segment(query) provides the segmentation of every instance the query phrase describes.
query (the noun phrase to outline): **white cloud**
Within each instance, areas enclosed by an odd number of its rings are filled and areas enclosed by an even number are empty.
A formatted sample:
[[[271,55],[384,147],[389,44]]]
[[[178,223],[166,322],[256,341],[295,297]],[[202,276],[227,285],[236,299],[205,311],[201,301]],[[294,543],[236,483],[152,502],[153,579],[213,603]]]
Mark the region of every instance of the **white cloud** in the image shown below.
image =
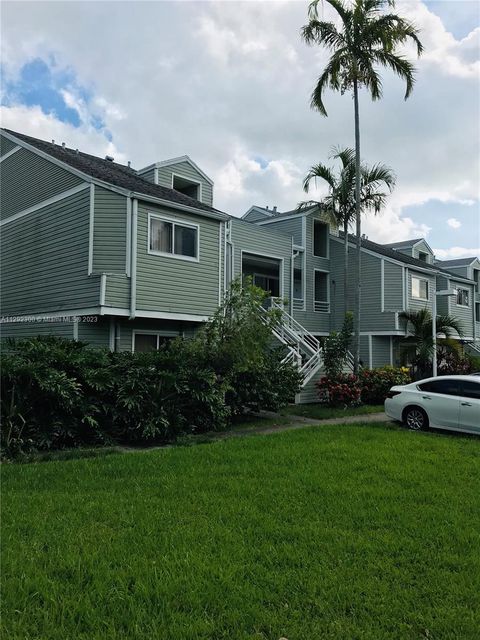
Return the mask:
[[[253,204],[277,205],[280,211],[290,209],[306,197],[301,188],[303,176],[312,164],[327,161],[332,145],[353,146],[353,115],[351,97],[326,92],[327,119],[309,109],[309,96],[326,59],[325,51],[303,45],[298,32],[307,19],[305,2],[214,2],[205,3],[165,2],[145,3],[140,11],[132,12],[130,3],[95,3],[28,3],[3,3],[2,60],[7,79],[14,82],[22,65],[38,56],[58,70],[72,68],[79,86],[87,87],[92,96],[87,104],[72,87],[64,86],[64,98],[82,117],[81,127],[73,127],[42,113],[38,107],[14,106],[2,109],[3,125],[46,139],[54,138],[93,153],[129,159],[136,167],[187,153],[215,180],[215,207],[239,216]],[[383,215],[365,217],[364,230],[372,240],[389,241],[433,233],[423,220],[404,216],[405,208],[435,199],[453,206],[444,218],[458,216],[454,205],[478,201],[479,150],[478,31],[475,24],[465,38],[457,40],[420,0],[397,3],[397,11],[419,22],[427,52],[418,62],[417,84],[410,100],[403,102],[404,85],[390,71],[382,71],[384,100],[372,103],[363,90],[360,96],[362,155],[368,163],[383,162],[395,169],[398,184]],[[110,143],[87,119],[99,114],[114,139]],[[135,51],[127,44],[136,32]],[[449,245],[448,228],[444,224],[445,247]],[[320,197],[325,190],[321,186],[311,197]],[[259,157],[267,159],[265,167],[254,159]]]
[[[462,226],[461,222],[457,219],[455,218],[449,218],[447,221],[448,226],[454,229],[457,229],[461,227]]]
[[[448,249],[437,248],[433,250],[437,258],[442,260],[455,259],[478,256],[480,255],[480,247],[469,248],[459,247],[455,246]]]

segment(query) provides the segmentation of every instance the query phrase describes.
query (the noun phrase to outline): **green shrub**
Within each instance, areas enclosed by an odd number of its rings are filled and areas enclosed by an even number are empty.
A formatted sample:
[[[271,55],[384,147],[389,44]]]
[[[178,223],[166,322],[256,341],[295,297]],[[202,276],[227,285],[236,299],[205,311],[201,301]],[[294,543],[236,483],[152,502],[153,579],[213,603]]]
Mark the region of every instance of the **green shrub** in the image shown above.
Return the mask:
[[[350,311],[346,313],[341,332],[332,331],[329,336],[324,339],[322,346],[322,352],[324,368],[327,379],[335,380],[343,375],[347,367],[350,343],[352,338],[353,328],[353,315]]]
[[[411,382],[411,376],[408,368],[404,367],[396,368],[392,366],[384,366],[384,367],[373,369],[362,369],[359,374],[359,380],[361,391],[361,399],[363,403],[375,405],[383,403],[391,387],[395,385],[403,385]]]

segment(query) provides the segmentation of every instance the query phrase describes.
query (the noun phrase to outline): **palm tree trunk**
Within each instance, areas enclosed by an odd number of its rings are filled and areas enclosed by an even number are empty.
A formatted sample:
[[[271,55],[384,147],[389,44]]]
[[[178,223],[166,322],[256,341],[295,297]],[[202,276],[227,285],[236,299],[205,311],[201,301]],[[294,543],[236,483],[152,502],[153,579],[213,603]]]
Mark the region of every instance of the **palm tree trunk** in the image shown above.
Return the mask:
[[[357,374],[359,367],[360,343],[360,324],[361,302],[361,222],[360,201],[361,185],[360,162],[360,139],[359,116],[358,85],[357,80],[354,80],[354,104],[355,126],[355,202],[356,228],[356,261],[355,306],[354,337],[354,373]]]
[[[346,315],[349,310],[348,293],[348,221],[345,215],[344,224],[344,311]]]

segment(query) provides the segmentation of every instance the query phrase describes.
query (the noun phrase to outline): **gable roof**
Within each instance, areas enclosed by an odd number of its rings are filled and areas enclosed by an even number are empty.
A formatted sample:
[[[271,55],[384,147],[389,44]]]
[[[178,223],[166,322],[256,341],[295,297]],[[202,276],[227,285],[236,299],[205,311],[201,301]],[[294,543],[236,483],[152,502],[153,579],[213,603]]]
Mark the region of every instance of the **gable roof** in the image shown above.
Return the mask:
[[[257,205],[252,205],[246,213],[241,216],[241,219],[245,219],[249,214],[256,211],[259,213],[263,214],[269,218],[273,217],[274,214],[272,210],[268,209],[265,207],[261,207]]]
[[[222,218],[229,218],[226,214],[208,205],[187,196],[173,189],[154,184],[139,176],[135,170],[129,167],[76,150],[32,137],[3,128],[0,131],[22,146],[30,147],[50,156],[61,163],[78,171],[89,177],[134,193],[160,199],[172,204],[197,210],[198,213],[212,214],[216,217]]]
[[[457,274],[453,274],[447,270],[440,267],[436,264],[430,264],[418,259],[402,253],[396,250],[391,248],[391,245],[385,245],[379,244],[365,238],[362,238],[362,247],[373,252],[393,259],[399,262],[402,262],[413,267],[417,267],[421,270],[432,271],[432,275],[437,272],[444,273],[450,277],[454,276],[459,279],[473,282],[470,279],[458,276]],[[356,244],[356,236],[349,234],[348,239],[351,243]],[[339,236],[344,239],[344,235],[343,231],[339,231]]]
[[[470,257],[457,259],[447,260],[437,260],[435,264],[440,264],[441,266],[446,268],[449,267],[466,266],[470,266],[474,261],[479,260],[475,255],[474,257]]]
[[[182,156],[157,162],[138,170],[137,174],[141,174],[152,168],[157,168],[175,165],[186,162],[202,176],[207,182],[213,186],[214,182],[188,155]]]
[[[423,238],[418,238],[414,239],[411,239],[392,243],[388,243],[384,245],[384,246],[392,248],[410,248],[414,246],[421,241],[425,239]]]

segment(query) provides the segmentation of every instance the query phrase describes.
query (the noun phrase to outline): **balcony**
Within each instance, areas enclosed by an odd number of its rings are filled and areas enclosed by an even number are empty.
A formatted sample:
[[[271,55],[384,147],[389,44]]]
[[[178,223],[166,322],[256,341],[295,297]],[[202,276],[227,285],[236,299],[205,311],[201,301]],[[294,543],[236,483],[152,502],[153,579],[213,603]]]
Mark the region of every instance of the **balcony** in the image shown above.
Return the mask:
[[[330,311],[330,303],[327,301],[321,301],[315,300],[314,303],[314,311],[317,312],[329,313]]]

